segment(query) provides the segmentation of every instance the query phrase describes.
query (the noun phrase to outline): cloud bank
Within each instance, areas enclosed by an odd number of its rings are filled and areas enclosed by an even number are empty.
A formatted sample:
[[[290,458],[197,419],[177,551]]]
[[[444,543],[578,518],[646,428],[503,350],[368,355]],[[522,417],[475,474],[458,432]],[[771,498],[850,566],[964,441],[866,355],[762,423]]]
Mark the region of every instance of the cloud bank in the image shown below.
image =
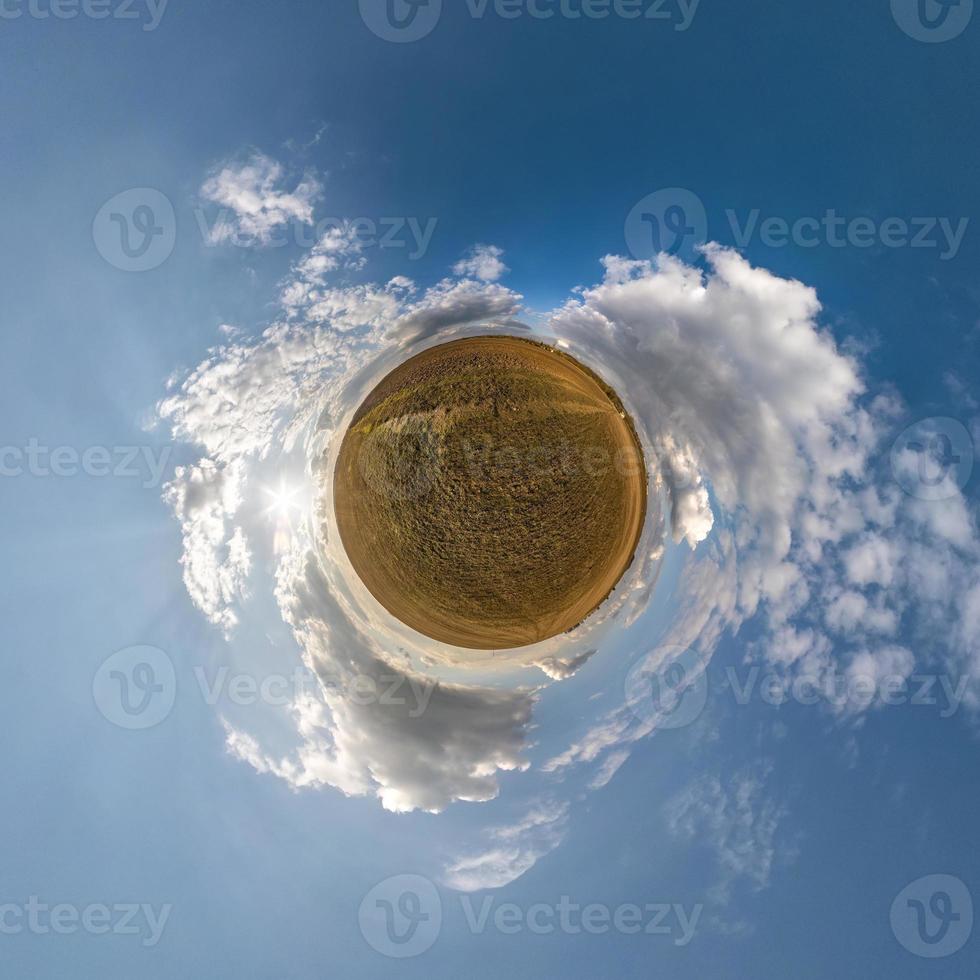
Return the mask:
[[[947,474],[937,501],[916,478],[937,465],[927,438],[916,447],[890,451],[906,419],[900,399],[891,390],[871,391],[858,365],[819,324],[820,305],[813,289],[753,267],[735,252],[711,245],[706,251],[707,272],[664,256],[652,263],[607,258],[605,280],[553,315],[551,327],[572,344],[602,349],[633,395],[660,462],[660,476],[671,498],[674,538],[698,547],[684,572],[677,612],[647,656],[652,674],[661,669],[665,645],[694,650],[707,661],[721,636],[752,620],[761,638],[747,646],[747,659],[761,661],[778,674],[832,690],[840,677],[865,682],[874,692],[836,707],[851,715],[881,705],[879,684],[928,666],[962,678],[974,707],[980,692],[978,576],[980,549],[975,515],[960,488]],[[620,703],[545,767],[554,772],[607,760],[657,725],[654,718],[638,719],[629,705]]]
[[[210,244],[220,244],[235,240],[262,246],[270,244],[275,233],[292,221],[307,225],[313,223],[314,205],[322,194],[322,184],[313,173],[304,174],[290,191],[286,189],[286,175],[284,166],[261,152],[253,151],[244,160],[229,162],[217,168],[202,185],[200,192],[202,200],[219,205],[222,209],[216,222],[208,231]]]
[[[280,313],[260,337],[247,341],[234,332],[176,386],[158,410],[178,441],[197,447],[199,459],[179,470],[164,494],[182,528],[184,581],[195,604],[232,642],[258,596],[272,596],[304,662],[321,680],[321,690],[298,697],[287,711],[293,744],[284,748],[225,719],[229,752],[298,788],[333,787],[349,795],[373,794],[390,811],[441,811],[456,801],[487,802],[499,796],[504,773],[532,788],[526,819],[487,829],[485,850],[471,850],[446,865],[445,881],[459,888],[497,887],[524,872],[562,839],[573,795],[541,797],[540,789],[579,782],[586,793],[601,790],[629,758],[629,747],[665,722],[654,712],[640,717],[626,699],[584,702],[586,728],[535,768],[527,760],[536,701],[589,665],[602,685],[621,667],[605,655],[621,638],[617,628],[641,620],[649,626],[631,657],[660,670],[684,649],[703,670],[722,636],[756,624],[746,656],[818,685],[837,675],[906,676],[926,662],[965,676],[968,705],[980,700],[980,544],[973,510],[957,485],[944,486],[941,500],[916,492],[916,478],[934,448],[920,441],[889,454],[896,432],[909,421],[895,392],[872,388],[855,358],[842,351],[819,321],[821,307],[813,288],[752,266],[736,252],[711,245],[697,267],[666,256],[645,263],[607,256],[604,279],[549,313],[531,318],[519,295],[497,281],[507,272],[499,248],[476,245],[444,279],[425,288],[402,276],[383,283],[337,285],[332,277],[364,267],[357,239],[333,227],[299,260],[280,290]],[[463,662],[450,650],[409,632],[376,605],[354,576],[331,525],[330,476],[338,442],[355,407],[377,379],[410,353],[469,331],[535,334],[593,365],[624,397],[638,425],[650,466],[651,500],[663,500],[670,522],[663,535],[654,507],[644,553],[597,621],[511,665]],[[309,177],[287,192],[282,167],[258,154],[209,178],[201,193],[230,209],[235,228],[263,241],[289,219],[310,223],[320,184]],[[726,788],[712,783],[675,809],[675,827],[717,830],[729,811]],[[684,558],[678,597],[667,618],[649,615],[664,554]],[[295,512],[269,516],[261,491],[285,481],[303,503]],[[378,694],[394,677],[404,691],[427,691],[425,700],[386,701]],[[747,870],[762,886],[770,863],[762,861]],[[875,708],[873,699],[839,709],[850,714]]]

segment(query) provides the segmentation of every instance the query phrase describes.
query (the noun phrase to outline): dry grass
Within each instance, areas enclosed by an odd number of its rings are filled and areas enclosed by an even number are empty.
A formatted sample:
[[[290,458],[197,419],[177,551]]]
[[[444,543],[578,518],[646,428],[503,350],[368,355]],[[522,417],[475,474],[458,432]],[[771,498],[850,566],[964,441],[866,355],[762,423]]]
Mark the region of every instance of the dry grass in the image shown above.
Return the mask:
[[[453,645],[481,650],[523,646],[571,629],[602,603],[630,564],[645,516],[646,488],[641,449],[631,423],[617,397],[597,376],[570,357],[543,345],[512,337],[481,337],[434,347],[399,366],[378,385],[356,413],[343,443],[335,475],[335,504],[340,535],[354,568],[371,592],[393,615],[420,632]]]

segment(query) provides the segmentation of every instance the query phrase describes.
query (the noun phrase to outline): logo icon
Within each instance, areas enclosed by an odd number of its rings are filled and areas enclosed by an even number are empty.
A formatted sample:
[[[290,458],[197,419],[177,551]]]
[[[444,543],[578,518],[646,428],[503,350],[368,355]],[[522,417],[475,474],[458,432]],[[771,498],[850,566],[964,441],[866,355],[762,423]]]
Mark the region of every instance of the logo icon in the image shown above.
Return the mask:
[[[696,248],[707,240],[707,217],[703,203],[693,192],[680,188],[668,188],[650,194],[637,203],[628,215],[625,225],[625,240],[630,253],[636,259],[647,260],[663,252],[690,262],[696,257]]]
[[[116,652],[103,662],[96,674],[93,683],[93,694],[96,705],[106,719],[119,727],[131,730],[147,729],[158,725],[169,716],[176,698],[176,673],[172,662],[165,652],[157,648],[148,646],[133,646]]]
[[[891,0],[891,7],[894,19],[899,26],[907,35],[916,40],[928,43],[937,43],[951,40],[961,35],[972,19],[974,0]]]
[[[150,188],[134,188],[114,196],[101,207],[93,222],[92,233],[96,248],[109,264],[123,271],[132,272],[148,271],[162,265],[172,253],[176,240],[176,220],[172,203],[160,192]]]
[[[964,489],[972,474],[974,463],[974,443],[966,427],[960,421],[950,418],[938,417],[923,420],[907,428],[896,440],[891,451],[891,465],[895,479],[908,494],[920,499],[934,501],[950,499]]]
[[[973,909],[972,896],[964,883],[951,875],[930,875],[914,881],[899,893],[891,907],[891,925],[896,938],[910,953],[925,958],[940,958],[953,955],[965,945],[972,933],[973,921]]]
[[[634,664],[627,675],[624,686],[627,703],[636,717],[643,723],[652,723],[657,730],[669,730],[683,728],[693,723],[701,714],[707,702],[708,686],[704,664],[697,655],[687,648],[663,646],[653,650]]]
[[[442,918],[441,899],[435,886],[429,879],[416,875],[399,875],[384,880],[371,889],[361,902],[358,916],[361,933],[368,944],[382,955],[393,958],[406,958],[418,956],[430,949],[437,939],[441,930]]]
[[[442,0],[359,0],[360,13],[363,21],[374,34],[384,40],[397,43],[408,43],[420,40],[432,32],[440,19],[442,10]]]

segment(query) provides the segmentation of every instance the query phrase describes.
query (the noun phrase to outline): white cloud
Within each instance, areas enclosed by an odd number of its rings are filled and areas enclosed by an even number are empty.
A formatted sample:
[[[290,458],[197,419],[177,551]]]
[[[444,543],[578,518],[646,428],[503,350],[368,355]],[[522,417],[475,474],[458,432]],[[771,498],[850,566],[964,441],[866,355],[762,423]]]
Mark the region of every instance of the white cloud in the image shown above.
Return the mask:
[[[704,270],[665,257],[655,264],[607,257],[605,279],[553,313],[542,330],[594,367],[622,394],[640,429],[652,471],[652,499],[668,498],[673,538],[689,554],[662,642],[694,650],[705,665],[722,636],[755,619],[754,652],[778,671],[815,680],[850,672],[882,677],[930,659],[972,679],[966,703],[980,702],[980,548],[973,511],[961,494],[939,502],[911,498],[892,483],[886,453],[903,409],[893,396],[872,393],[858,366],[819,324],[820,305],[812,288],[752,266],[733,252],[711,247]],[[337,435],[370,384],[409,352],[469,329],[516,329],[522,299],[465,259],[453,277],[425,289],[406,279],[343,288],[330,283],[331,274],[361,260],[355,242],[336,229],[300,262],[283,286],[281,317],[254,343],[233,340],[215,349],[159,407],[176,437],[201,449],[198,462],[181,470],[166,494],[183,527],[185,581],[196,604],[224,630],[234,629],[259,562],[251,556],[265,546],[275,567],[275,597],[307,663],[324,680],[320,699],[296,700],[290,715],[296,744],[274,752],[263,734],[228,727],[229,751],[297,786],[334,786],[347,794],[374,794],[390,810],[441,810],[454,801],[487,801],[499,793],[499,773],[522,771],[536,692],[513,681],[493,685],[441,678],[424,713],[346,698],[330,685],[338,678],[398,676],[422,683],[445,657],[375,609],[348,573],[337,540],[322,536],[331,501],[322,493]],[[767,881],[781,809],[763,803],[751,772],[740,783],[708,782],[677,812],[676,827],[705,826],[731,843],[750,833],[751,859],[729,842],[719,852],[731,875]],[[600,788],[624,762],[630,745],[656,728],[657,718],[640,721],[622,701],[583,722],[584,730],[540,767],[554,785],[586,768],[582,789]],[[556,802],[555,815],[512,834],[498,827],[484,849],[454,861],[446,875],[457,887],[491,887],[520,873],[562,839],[566,811]],[[249,505],[265,476],[288,466],[310,487],[316,510],[272,550]],[[541,662],[550,679],[565,680],[584,664],[586,647],[557,645]],[[640,568],[621,602],[632,623],[641,615],[629,602],[649,603],[656,575]],[[663,555],[659,536],[643,551]]]
[[[707,847],[713,852],[719,866],[719,879],[711,890],[711,897],[721,905],[729,902],[737,885],[744,882],[755,892],[769,887],[774,867],[778,862],[789,863],[796,855],[796,846],[781,835],[781,827],[789,813],[787,807],[771,798],[767,784],[772,772],[772,763],[761,763],[736,771],[731,776],[703,775],[667,803],[666,810],[669,827],[674,835]]]
[[[608,754],[589,784],[590,789],[595,790],[605,787],[619,770],[629,759],[629,753],[625,748]]]
[[[311,498],[331,482],[317,480],[323,445],[357,401],[346,386],[383,353],[450,327],[455,329],[516,313],[520,297],[498,285],[446,280],[418,296],[413,283],[401,277],[384,286],[330,287],[326,281],[335,257],[356,251],[343,235],[331,237],[298,262],[283,289],[283,316],[254,343],[238,342],[216,348],[158,408],[178,438],[200,447],[204,454],[195,465],[180,469],[165,494],[183,528],[185,581],[192,598],[210,620],[230,633],[239,621],[252,561],[248,541],[269,536],[268,520],[254,501],[262,488],[292,466],[291,484],[312,484]],[[260,771],[275,774],[297,787],[333,786],[350,795],[373,793],[390,811],[441,810],[455,800],[486,801],[498,795],[497,773],[527,768],[522,754],[534,699],[533,692],[443,681],[427,691],[423,710],[412,711],[413,704],[352,697],[348,681],[391,686],[391,678],[423,686],[428,679],[397,655],[339,570],[337,545],[324,549],[315,530],[303,525],[277,536],[275,595],[308,665],[322,680],[320,697],[305,694],[289,708],[296,743],[287,752],[268,749],[263,738],[226,721],[228,750]]]
[[[723,562],[736,570],[728,595],[718,594],[711,600],[731,629],[759,611],[774,637],[793,620],[810,618],[824,596],[843,596],[828,614],[836,627],[847,625],[849,645],[834,651],[845,668],[856,650],[874,649],[874,634],[891,633],[911,607],[920,619],[932,613],[920,600],[923,586],[953,614],[978,575],[971,557],[980,553],[975,518],[960,492],[943,501],[920,500],[901,492],[882,467],[901,407],[893,396],[869,396],[857,365],[818,324],[819,304],[813,289],[751,266],[734,252],[708,248],[709,274],[667,258],[658,265],[609,258],[606,280],[560,311],[553,320],[554,331],[580,345],[591,345],[621,377],[639,415],[650,422],[653,446],[664,461],[662,473],[673,500],[675,535],[696,544],[711,526],[707,510],[689,499],[701,481],[712,489],[715,505],[735,535]],[[935,636],[926,654],[945,661],[963,659],[968,650]],[[776,644],[762,645],[775,662],[786,662]],[[813,667],[815,655],[794,661],[800,670]],[[945,567],[947,595],[938,592]]]
[[[593,649],[572,654],[566,657],[558,656],[550,656],[538,661],[537,666],[549,677],[555,680],[564,680],[574,676],[597,651]]]
[[[524,874],[542,857],[560,844],[566,833],[568,806],[565,802],[546,801],[533,806],[525,816],[516,823],[492,829],[487,833],[490,843],[486,849],[457,859],[444,870],[445,885],[460,891],[469,892],[502,887]]]
[[[494,282],[498,280],[510,269],[502,262],[503,250],[496,246],[479,244],[473,247],[467,255],[454,266],[453,271],[456,276],[467,276],[488,282]]]
[[[877,534],[868,534],[847,550],[843,556],[847,577],[850,582],[860,586],[877,585],[888,587],[894,579],[897,556],[893,543]]]
[[[855,655],[848,667],[847,674],[849,680],[866,682],[871,690],[877,691],[882,683],[888,679],[905,680],[912,675],[915,665],[915,659],[910,650],[899,646],[889,645],[879,647],[873,652],[863,651]]]
[[[182,527],[184,552],[182,562],[185,584],[191,597],[213,623],[220,626],[227,635],[238,622],[233,606],[243,596],[248,575],[251,569],[251,555],[247,538],[243,528],[233,523],[241,501],[242,468],[236,464],[222,465],[204,458],[198,465],[177,468],[174,481],[166,487],[165,495]]]
[[[220,205],[222,210],[208,234],[211,244],[219,244],[234,239],[260,245],[269,245],[277,231],[293,220],[306,225],[313,224],[313,207],[322,194],[322,184],[313,173],[304,174],[290,191],[286,189],[286,174],[283,165],[262,153],[254,150],[244,161],[226,163],[215,170],[202,185],[200,193],[203,200]]]
[[[713,246],[706,250],[707,272],[664,256],[656,263],[607,257],[605,280],[556,312],[549,327],[570,350],[586,351],[626,397],[635,418],[641,419],[659,467],[659,486],[670,498],[674,538],[695,549],[677,590],[678,606],[662,642],[691,648],[708,658],[724,632],[735,633],[751,617],[760,638],[749,651],[789,677],[805,677],[820,687],[840,678],[903,676],[926,664],[968,678],[968,705],[980,702],[980,548],[974,511],[955,486],[945,501],[922,500],[908,494],[893,480],[887,451],[906,421],[896,396],[870,392],[857,364],[819,324],[820,305],[812,288],[754,267],[735,253]],[[567,776],[580,765],[602,773],[607,760],[650,731],[623,704],[609,710],[544,767]],[[874,699],[846,704],[848,713],[872,707]],[[883,642],[902,633],[909,645]],[[909,472],[919,471],[919,459],[906,461]]]

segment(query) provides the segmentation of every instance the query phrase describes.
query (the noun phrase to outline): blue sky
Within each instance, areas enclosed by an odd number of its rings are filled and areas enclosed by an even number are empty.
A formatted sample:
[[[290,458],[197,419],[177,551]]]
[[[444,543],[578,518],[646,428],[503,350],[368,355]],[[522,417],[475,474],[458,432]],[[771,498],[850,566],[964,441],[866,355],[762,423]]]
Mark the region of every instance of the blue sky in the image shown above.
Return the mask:
[[[2,269],[4,508],[7,673],[0,697],[7,754],[0,855],[0,960],[11,977],[261,977],[502,975],[975,977],[980,959],[965,894],[980,897],[976,779],[980,630],[975,474],[980,320],[977,157],[980,23],[965,0],[930,37],[912,4],[643,4],[666,18],[535,16],[448,2],[428,35],[405,44],[379,38],[356,3],[171,2],[66,19],[8,0],[0,24],[4,77]],[[560,339],[619,384],[667,474],[657,488],[672,529],[621,610],[548,667],[432,668],[465,701],[437,696],[416,727],[333,700],[332,751],[306,755],[288,704],[249,691],[302,665],[296,626],[328,624],[339,677],[378,642],[418,671],[427,651],[377,615],[351,615],[360,600],[337,562],[323,567],[324,603],[292,584],[289,622],[273,587],[298,538],[319,411],[347,411],[359,388],[418,341],[516,318]],[[430,882],[443,918],[430,947],[389,959],[373,887],[405,874]],[[631,672],[680,635],[706,665],[669,722],[623,700]],[[768,703],[762,682],[796,683],[819,675],[897,677],[906,685],[895,704]],[[531,908],[555,923],[561,897],[609,916],[633,905],[667,931],[531,929]],[[911,424],[917,446],[944,432],[961,463],[941,500],[915,481],[917,460],[891,448]],[[689,266],[602,267],[603,256],[649,259],[635,235],[661,225],[696,229],[677,249]],[[112,706],[113,664],[135,687],[142,662],[157,663],[159,725]],[[140,229],[136,208],[152,202],[147,270],[129,271],[115,212]],[[29,926],[31,898],[66,910],[61,932]],[[360,222],[359,243],[346,225],[329,249],[313,247],[329,218]],[[822,446],[827,433],[862,457],[858,474]],[[707,239],[744,256],[715,264],[693,246]],[[424,936],[436,906],[414,878]],[[31,446],[69,448],[60,462],[30,460]],[[801,553],[768,548],[785,524]],[[247,530],[248,560],[234,561],[233,529]],[[291,351],[305,365],[287,378],[276,373]],[[458,748],[459,771],[429,748]],[[702,275],[708,312],[690,305]],[[907,900],[923,902],[924,941]],[[397,881],[378,895],[399,905]],[[297,496],[275,500],[282,479]]]

